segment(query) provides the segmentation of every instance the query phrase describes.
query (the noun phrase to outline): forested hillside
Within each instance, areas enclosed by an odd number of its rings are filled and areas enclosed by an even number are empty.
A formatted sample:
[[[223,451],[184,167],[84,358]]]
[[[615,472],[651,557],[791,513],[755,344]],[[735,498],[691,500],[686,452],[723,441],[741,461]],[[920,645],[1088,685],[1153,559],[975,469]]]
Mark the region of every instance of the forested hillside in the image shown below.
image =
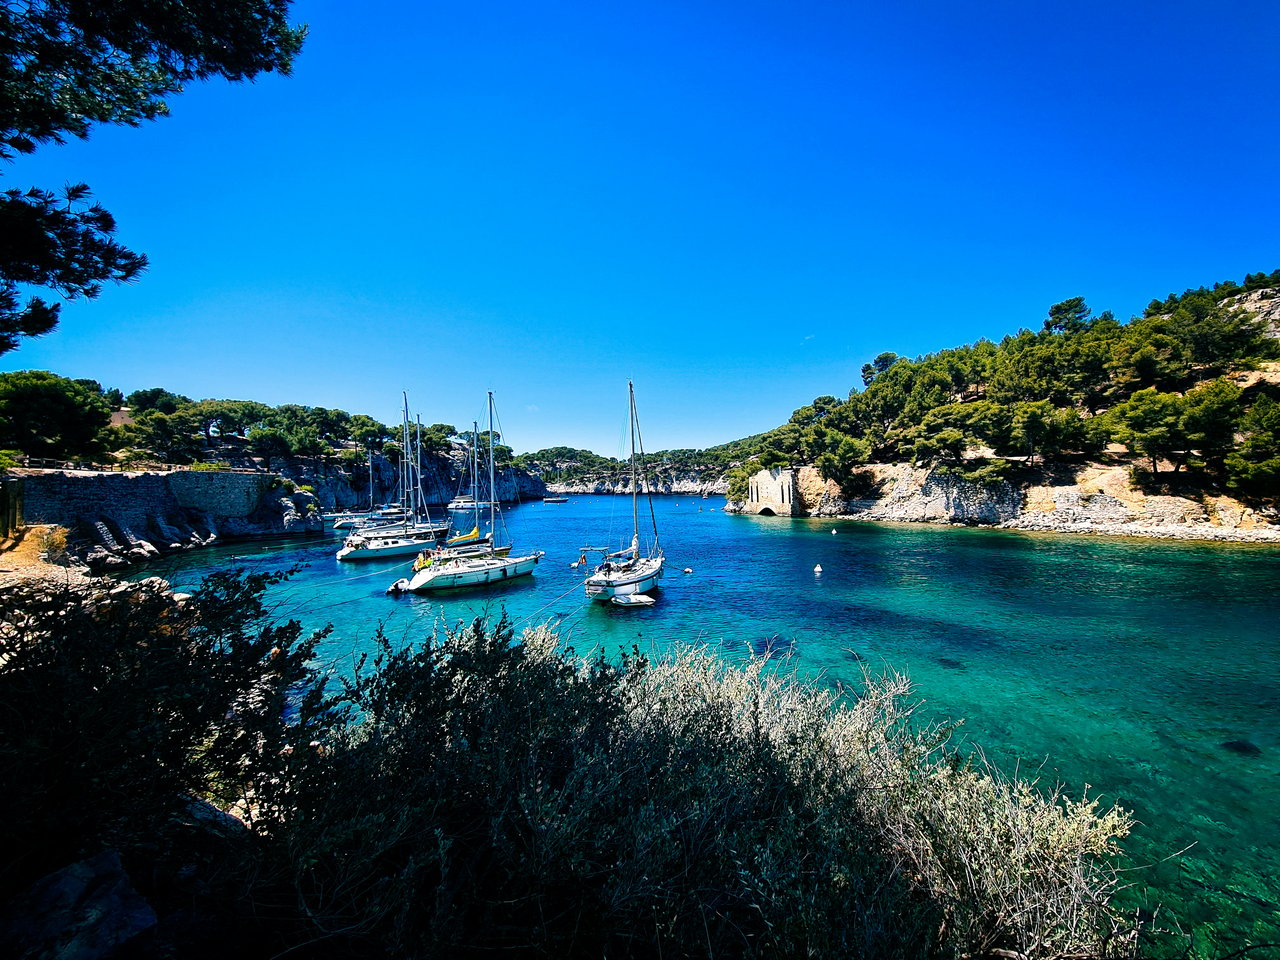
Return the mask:
[[[911,359],[887,351],[862,367],[862,384],[843,399],[826,395],[795,411],[788,422],[744,444],[752,459],[734,471],[730,499],[742,499],[747,475],[760,467],[812,464],[854,497],[861,463],[902,461],[935,464],[978,480],[999,478],[1022,466],[1055,459],[1097,457],[1111,444],[1121,444],[1135,459],[1135,479],[1144,483],[1222,484],[1243,495],[1274,499],[1280,491],[1280,367],[1280,343],[1257,312],[1241,308],[1242,299],[1264,304],[1280,300],[1280,272],[1248,274],[1243,283],[1225,282],[1152,301],[1141,316],[1121,323],[1109,311],[1094,315],[1082,297],[1053,305],[1038,331],[1024,329],[997,342],[987,340]]]
[[[157,386],[126,395],[91,380],[71,380],[46,371],[21,371],[0,375],[0,448],[10,456],[111,461],[125,465],[155,461],[184,464],[227,458],[259,458],[267,468],[294,457],[361,461],[370,446],[396,461],[401,453],[400,426],[390,427],[366,415],[291,403],[273,407],[256,401],[211,399],[196,401]],[[448,451],[452,438],[469,439],[471,433],[457,431],[452,425],[436,423],[422,428],[420,436],[424,454]],[[500,465],[510,461],[511,450],[499,444],[494,448]]]

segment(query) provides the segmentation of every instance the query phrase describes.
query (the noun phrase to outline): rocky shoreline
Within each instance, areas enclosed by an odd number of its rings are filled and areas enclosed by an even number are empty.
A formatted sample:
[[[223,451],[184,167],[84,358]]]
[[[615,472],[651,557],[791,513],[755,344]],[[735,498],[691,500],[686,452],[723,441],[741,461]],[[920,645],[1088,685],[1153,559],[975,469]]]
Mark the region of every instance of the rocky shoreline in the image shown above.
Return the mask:
[[[660,479],[641,487],[654,494],[694,496],[715,495],[727,495],[729,482],[721,476],[708,479],[694,477],[673,480]],[[546,484],[546,492],[557,495],[631,495],[631,486],[629,477],[618,480],[587,480],[568,482],[554,482]]]
[[[1133,486],[1126,466],[1091,463],[1054,472],[1044,471],[1015,482],[976,483],[939,470],[903,464],[876,464],[864,468],[866,484],[878,494],[867,499],[845,500],[834,483],[823,480],[812,466],[793,471],[761,471],[776,488],[782,474],[790,472],[796,508],[791,515],[893,523],[930,523],[1054,533],[1236,543],[1280,544],[1280,516],[1274,508],[1251,506],[1226,495],[1217,494],[1192,497],[1145,493]],[[725,512],[754,514],[770,511],[767,503],[730,501]]]
[[[209,545],[270,537],[320,535],[324,526],[315,497],[272,475],[189,471],[121,473],[54,471],[23,474],[24,521],[28,524],[66,528],[65,542],[57,546],[72,562],[97,572],[114,570],[174,553]]]

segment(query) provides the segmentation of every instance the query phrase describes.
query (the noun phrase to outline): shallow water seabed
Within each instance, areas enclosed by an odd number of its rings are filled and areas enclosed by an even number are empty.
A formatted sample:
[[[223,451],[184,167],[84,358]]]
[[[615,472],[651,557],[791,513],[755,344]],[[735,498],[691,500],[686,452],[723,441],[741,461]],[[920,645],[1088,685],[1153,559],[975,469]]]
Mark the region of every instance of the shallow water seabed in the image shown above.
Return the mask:
[[[586,600],[574,562],[585,544],[624,546],[630,539],[630,502],[624,497],[580,497],[566,504],[526,504],[507,513],[515,548],[547,551],[534,576],[496,590],[393,599],[384,590],[408,568],[405,559],[346,566],[333,560],[337,540],[234,546],[193,553],[137,575],[165,575],[179,588],[193,587],[203,573],[232,563],[273,570],[303,561],[310,566],[270,593],[280,612],[312,626],[335,624],[323,652],[341,665],[365,649],[378,623],[394,638],[421,639],[434,627],[507,612],[518,626],[552,621],[579,651],[637,646],[655,654],[696,642],[734,660],[768,649],[787,654],[799,674],[856,689],[864,669],[905,671],[914,680],[924,720],[964,720],[956,742],[981,751],[1002,768],[1099,795],[1132,810],[1141,824],[1125,847],[1139,865],[1131,898],[1163,903],[1161,918],[1191,930],[1199,954],[1211,957],[1251,943],[1280,942],[1280,678],[1280,551],[1277,547],[1156,541],[941,527],[726,516],[719,500],[660,498],[655,505],[669,563],[655,607],[628,611]]]

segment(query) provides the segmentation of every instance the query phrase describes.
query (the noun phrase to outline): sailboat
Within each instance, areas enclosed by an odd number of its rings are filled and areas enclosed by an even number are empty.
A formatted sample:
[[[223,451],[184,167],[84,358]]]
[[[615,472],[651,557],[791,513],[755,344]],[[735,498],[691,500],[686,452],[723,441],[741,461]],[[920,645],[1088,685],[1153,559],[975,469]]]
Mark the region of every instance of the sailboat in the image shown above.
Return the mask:
[[[369,507],[364,510],[350,510],[341,512],[331,516],[326,516],[326,520],[332,520],[332,530],[352,529],[368,525],[370,520],[376,522],[382,521],[389,522],[385,516],[387,512],[387,504],[380,509],[374,505],[373,443],[369,442],[368,450]]]
[[[648,484],[645,490],[653,532],[647,553],[641,553],[639,513],[638,505],[640,481],[637,460],[637,441],[641,442],[639,453],[643,456],[633,384],[628,380],[631,451],[630,465],[633,511],[633,537],[629,547],[613,552],[607,547],[583,547],[583,558],[590,552],[603,553],[603,560],[585,580],[585,594],[593,600],[610,601],[619,606],[650,605],[653,598],[638,599],[655,588],[663,575],[664,555],[659,542],[656,520]]]
[[[469,493],[461,494],[462,480],[459,485],[459,493],[447,506],[450,517],[450,534],[443,543],[420,553],[413,565],[413,572],[419,572],[435,562],[460,557],[471,557],[494,553],[500,556],[507,556],[511,549],[510,544],[494,547],[492,522],[483,533],[480,528],[482,511],[491,504],[479,500],[478,423],[473,421],[472,439],[468,445],[468,454],[465,480],[469,483]]]
[[[420,429],[416,448],[410,442],[408,407],[406,394],[402,432],[404,454],[401,463],[402,506],[399,521],[383,525],[360,528],[345,540],[343,547],[336,553],[336,560],[344,561],[376,560],[415,555],[447,534],[449,525],[432,522],[425,508],[425,498],[422,491],[420,471],[421,455]]]
[[[519,556],[509,556],[510,546],[496,546],[496,540],[500,515],[496,492],[493,441],[493,393],[488,392],[489,433],[488,448],[488,495],[489,525],[492,537],[481,551],[463,553],[452,548],[442,550],[436,555],[420,557],[421,567],[416,563],[412,578],[403,578],[391,586],[388,592],[397,593],[403,591],[422,592],[507,582],[533,573],[544,552],[538,551]],[[471,503],[478,511],[480,502],[473,493]],[[474,532],[478,536],[478,522]]]

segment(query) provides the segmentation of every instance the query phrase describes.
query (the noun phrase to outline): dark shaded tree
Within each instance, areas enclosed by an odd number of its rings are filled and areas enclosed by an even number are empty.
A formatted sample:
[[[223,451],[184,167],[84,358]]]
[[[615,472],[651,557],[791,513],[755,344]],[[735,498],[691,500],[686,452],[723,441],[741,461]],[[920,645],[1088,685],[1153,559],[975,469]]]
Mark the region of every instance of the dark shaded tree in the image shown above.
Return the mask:
[[[0,375],[0,449],[18,450],[31,456],[57,459],[98,455],[101,451],[100,435],[110,420],[110,409],[101,393],[75,381],[44,371],[19,371]]]
[[[885,372],[900,358],[894,352],[882,352],[871,362],[863,365],[861,369],[861,375],[864,386],[869,387],[879,375]]]
[[[1280,499],[1280,402],[1268,395],[1257,400],[1242,418],[1240,424],[1243,440],[1238,449],[1225,457],[1229,488],[1273,500]]]
[[[179,408],[192,403],[188,397],[173,393],[162,387],[156,387],[138,390],[131,393],[125,398],[134,415],[152,410],[167,414],[175,413]]]
[[[254,428],[249,432],[248,439],[250,448],[255,455],[262,458],[266,469],[270,470],[274,460],[289,456],[293,449],[289,434],[275,427]]]
[[[182,90],[186,83],[218,76],[237,82],[274,69],[287,74],[306,32],[287,23],[288,0],[204,0],[180,5],[143,0],[102,3],[91,0],[28,0],[0,5],[0,160],[10,161],[43,145],[63,143],[69,137],[86,138],[97,123],[135,125],[168,113],[167,97]],[[75,183],[59,194],[40,189],[12,189],[0,194],[0,354],[15,348],[23,338],[49,333],[58,323],[60,305],[35,295],[24,301],[24,288],[46,289],[67,300],[98,295],[105,281],[126,282],[138,278],[147,260],[115,241],[116,222],[104,208],[92,202],[88,185]]]

